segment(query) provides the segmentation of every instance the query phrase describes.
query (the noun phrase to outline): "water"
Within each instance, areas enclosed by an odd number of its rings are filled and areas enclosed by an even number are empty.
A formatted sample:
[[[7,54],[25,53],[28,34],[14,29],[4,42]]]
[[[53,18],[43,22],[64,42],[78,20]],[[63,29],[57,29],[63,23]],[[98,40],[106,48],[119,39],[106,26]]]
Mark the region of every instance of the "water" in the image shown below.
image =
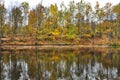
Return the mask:
[[[97,48],[99,49],[93,48],[89,48],[91,49],[86,48],[74,49],[56,49],[38,50],[37,48],[34,50],[23,50],[15,51],[11,50],[7,51],[0,51],[0,80],[120,80],[120,50],[116,49],[106,48],[108,49],[102,48]]]

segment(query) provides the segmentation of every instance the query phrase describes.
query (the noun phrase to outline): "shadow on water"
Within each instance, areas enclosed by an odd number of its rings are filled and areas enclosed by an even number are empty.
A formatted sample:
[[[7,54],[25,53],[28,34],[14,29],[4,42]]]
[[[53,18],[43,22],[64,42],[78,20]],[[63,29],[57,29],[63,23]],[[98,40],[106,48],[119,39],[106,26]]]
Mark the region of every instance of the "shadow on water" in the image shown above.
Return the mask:
[[[100,49],[94,48],[89,48],[69,49],[67,50],[66,48],[65,50],[61,49],[55,49],[39,50],[36,46],[36,49],[34,50],[26,50],[12,51],[14,50],[8,51],[4,51],[0,50],[0,80],[120,80],[120,51],[115,49],[109,48],[98,48]]]

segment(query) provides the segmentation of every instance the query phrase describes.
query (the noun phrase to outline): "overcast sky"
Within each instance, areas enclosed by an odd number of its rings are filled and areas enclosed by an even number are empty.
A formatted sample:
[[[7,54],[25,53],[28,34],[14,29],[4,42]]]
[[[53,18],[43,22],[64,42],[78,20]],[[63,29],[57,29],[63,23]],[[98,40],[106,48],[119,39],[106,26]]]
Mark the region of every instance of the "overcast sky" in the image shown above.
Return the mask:
[[[30,7],[33,7],[42,1],[40,0],[5,0],[5,4],[7,8],[9,5],[14,3],[15,1],[15,4],[21,3],[21,2],[25,1],[29,3]],[[85,0],[83,1],[89,2],[93,5],[91,6],[95,6],[96,1],[98,1],[99,2],[102,7],[103,5],[104,7],[105,3],[110,2],[114,5],[120,2],[119,0]],[[46,6],[50,6],[50,4],[52,4],[57,3],[58,5],[59,6],[61,2],[64,2],[66,5],[70,2],[68,1],[74,1],[72,0],[43,0],[43,5]],[[79,2],[81,0],[74,0],[75,2]]]

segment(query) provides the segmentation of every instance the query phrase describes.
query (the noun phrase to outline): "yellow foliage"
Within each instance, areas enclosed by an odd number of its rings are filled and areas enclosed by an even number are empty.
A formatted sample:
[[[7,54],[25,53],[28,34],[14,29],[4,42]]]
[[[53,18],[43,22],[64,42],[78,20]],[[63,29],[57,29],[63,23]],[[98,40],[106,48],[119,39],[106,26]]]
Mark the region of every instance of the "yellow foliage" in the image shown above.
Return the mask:
[[[52,31],[52,35],[56,36],[60,35],[60,33],[58,29],[55,29],[53,33]]]
[[[57,56],[53,56],[51,59],[51,60],[56,61],[60,60],[59,59],[59,57]]]
[[[92,36],[89,34],[83,34],[85,38],[86,37],[88,38]]]
[[[51,5],[50,8],[50,12],[54,17],[57,13],[58,8],[57,5]]]

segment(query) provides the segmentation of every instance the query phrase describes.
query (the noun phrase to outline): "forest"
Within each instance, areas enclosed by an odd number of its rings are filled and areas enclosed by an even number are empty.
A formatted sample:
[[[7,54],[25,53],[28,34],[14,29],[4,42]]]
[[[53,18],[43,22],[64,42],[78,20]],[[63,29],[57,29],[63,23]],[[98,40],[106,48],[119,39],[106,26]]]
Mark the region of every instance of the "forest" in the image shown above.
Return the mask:
[[[28,2],[23,2],[19,4],[21,5],[12,5],[8,8],[5,7],[4,2],[0,1],[0,45],[9,45],[14,44],[23,45],[36,44],[34,45],[41,44],[67,44],[86,45],[120,45],[120,3],[113,5],[109,2],[104,5],[105,6],[99,7],[101,6],[98,1],[93,8],[90,3],[83,0],[82,0],[77,3],[74,1],[70,1],[68,6],[63,3],[60,4],[59,8],[57,4],[52,4],[48,7],[46,7],[42,5],[42,1],[37,5],[33,8],[31,9]]]

